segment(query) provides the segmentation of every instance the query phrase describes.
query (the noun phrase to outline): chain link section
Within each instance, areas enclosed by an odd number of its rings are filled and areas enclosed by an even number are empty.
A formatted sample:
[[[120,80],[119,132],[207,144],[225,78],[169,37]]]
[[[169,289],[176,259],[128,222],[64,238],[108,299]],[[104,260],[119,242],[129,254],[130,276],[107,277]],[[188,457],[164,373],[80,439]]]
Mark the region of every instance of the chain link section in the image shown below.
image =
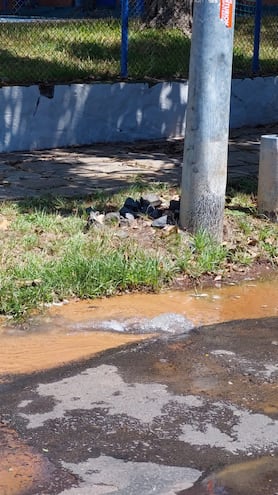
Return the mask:
[[[0,85],[25,84],[38,84],[120,80],[121,70],[121,0],[0,0]],[[192,0],[129,0],[128,9],[128,46],[127,59],[129,80],[165,80],[186,79],[188,75],[191,31],[192,25]],[[233,72],[235,77],[244,77],[254,75],[252,68],[256,0],[237,0],[236,11]],[[263,0],[262,12],[259,69],[258,74],[263,75],[278,74],[278,9],[277,0]]]
[[[268,8],[263,9],[263,13],[261,25],[260,40],[260,74],[266,74],[270,72],[277,75],[278,73],[278,2],[275,2],[277,7],[274,7],[274,1],[273,4],[274,9]]]
[[[263,0],[261,7],[261,19],[258,26],[260,43],[259,48],[258,68],[255,72],[253,69],[254,63],[254,39],[256,27],[255,25],[256,11],[256,0],[237,0],[236,5],[235,34],[233,71],[235,76],[243,77],[257,75],[274,75],[278,74],[278,3],[274,0]]]
[[[161,2],[148,1],[144,5],[142,0],[130,0],[130,7],[129,42],[129,76],[132,78],[143,79],[147,78],[156,79],[184,79],[188,77],[189,60],[192,19],[192,11],[190,8],[190,2],[165,1]]]

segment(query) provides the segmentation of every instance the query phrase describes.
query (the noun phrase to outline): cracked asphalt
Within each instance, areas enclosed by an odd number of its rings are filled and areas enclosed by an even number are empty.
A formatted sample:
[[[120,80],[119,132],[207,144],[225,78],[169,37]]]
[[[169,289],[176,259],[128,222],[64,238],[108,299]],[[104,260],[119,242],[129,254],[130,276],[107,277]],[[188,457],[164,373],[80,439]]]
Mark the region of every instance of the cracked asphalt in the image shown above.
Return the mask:
[[[278,318],[229,322],[197,328],[180,334],[169,336],[161,335],[146,341],[107,351],[91,359],[42,373],[13,378],[11,382],[0,384],[1,449],[12,433],[37,458],[40,468],[31,484],[18,492],[24,495],[249,495],[276,495],[278,491]],[[27,471],[34,462],[29,459],[24,466]],[[11,443],[9,453],[19,448]],[[3,489],[1,495],[12,493]],[[7,469],[13,469],[11,462]]]

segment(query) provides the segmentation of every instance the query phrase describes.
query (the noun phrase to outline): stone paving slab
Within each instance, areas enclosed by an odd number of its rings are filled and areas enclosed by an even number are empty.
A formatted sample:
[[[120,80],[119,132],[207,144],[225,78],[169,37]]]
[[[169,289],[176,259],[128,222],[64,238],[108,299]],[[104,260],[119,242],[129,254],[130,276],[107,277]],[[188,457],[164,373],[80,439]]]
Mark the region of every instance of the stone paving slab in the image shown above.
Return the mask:
[[[57,196],[78,197],[89,195],[98,190],[115,191],[140,178],[175,184],[180,184],[183,150],[183,139],[171,139],[166,141],[148,141],[132,143],[100,144],[75,148],[7,153],[0,154],[0,200],[10,200],[49,195]],[[278,134],[278,124],[256,128],[244,128],[231,131],[229,145],[228,176],[229,180],[242,177],[257,177],[258,173],[260,140],[262,134]]]

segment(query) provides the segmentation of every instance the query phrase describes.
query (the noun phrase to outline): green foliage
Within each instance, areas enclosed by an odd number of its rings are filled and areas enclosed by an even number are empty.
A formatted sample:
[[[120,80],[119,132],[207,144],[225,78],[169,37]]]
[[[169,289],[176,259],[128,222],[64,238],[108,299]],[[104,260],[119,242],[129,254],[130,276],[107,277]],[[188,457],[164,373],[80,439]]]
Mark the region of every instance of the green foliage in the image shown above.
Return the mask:
[[[41,83],[104,80],[117,80],[120,73],[120,59],[121,27],[119,19],[82,19],[58,21],[23,23],[1,23],[0,58],[0,79],[5,84]],[[190,38],[186,36],[178,29],[146,27],[132,18],[129,25],[129,77],[133,79],[157,78],[170,79],[188,78],[190,45]],[[244,75],[251,74],[253,47],[253,18],[238,18],[236,25],[234,45],[234,75]],[[274,18],[263,18],[260,52],[260,66],[265,75],[274,73],[277,66],[277,23]]]
[[[44,304],[62,300],[69,297],[92,298],[133,290],[156,291],[171,284],[176,277],[189,277],[192,281],[206,275],[210,276],[223,275],[231,270],[246,269],[256,260],[278,265],[278,225],[269,223],[268,219],[258,217],[255,208],[245,208],[242,204],[248,204],[248,197],[237,195],[238,206],[226,210],[225,221],[225,242],[219,245],[204,232],[199,232],[195,235],[180,231],[174,225],[167,231],[156,230],[147,225],[144,218],[135,229],[123,227],[119,229],[118,224],[108,224],[98,228],[93,226],[85,233],[87,218],[86,208],[90,205],[95,208],[101,206],[108,211],[116,210],[128,195],[138,200],[147,187],[143,181],[139,181],[128,189],[109,195],[99,192],[89,198],[74,200],[62,198],[43,198],[0,204],[0,215],[8,224],[7,230],[0,230],[0,313],[19,318]],[[164,185],[154,184],[148,186],[148,192],[158,192],[166,202],[179,192]]]
[[[222,263],[226,260],[227,252],[226,248],[222,245],[218,244],[205,232],[199,232],[194,236],[192,237],[192,241],[191,247],[193,255],[191,265],[191,276],[199,276],[206,273],[214,273],[222,267]]]

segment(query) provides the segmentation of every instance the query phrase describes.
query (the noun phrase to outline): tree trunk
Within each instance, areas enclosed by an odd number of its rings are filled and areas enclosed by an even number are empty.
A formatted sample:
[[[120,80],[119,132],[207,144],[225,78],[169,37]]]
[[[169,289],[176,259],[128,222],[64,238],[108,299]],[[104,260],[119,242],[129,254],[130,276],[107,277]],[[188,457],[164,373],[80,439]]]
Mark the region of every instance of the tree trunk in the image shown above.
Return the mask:
[[[194,0],[145,0],[145,14],[144,16],[145,24],[151,27],[176,27],[182,30],[185,34],[189,35],[191,34],[193,13],[193,6]]]

